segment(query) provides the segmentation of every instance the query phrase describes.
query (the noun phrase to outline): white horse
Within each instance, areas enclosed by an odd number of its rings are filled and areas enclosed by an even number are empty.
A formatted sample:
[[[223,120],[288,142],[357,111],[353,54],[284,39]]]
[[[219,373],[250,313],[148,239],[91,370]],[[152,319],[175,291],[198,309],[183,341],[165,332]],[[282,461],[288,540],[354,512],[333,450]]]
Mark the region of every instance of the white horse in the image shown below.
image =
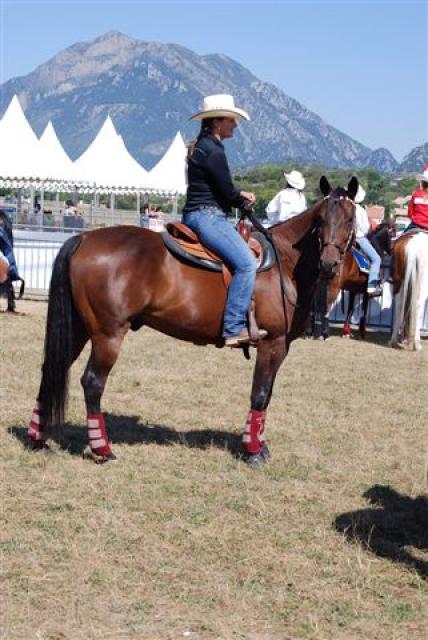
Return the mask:
[[[428,297],[428,233],[421,232],[413,236],[404,244],[404,260],[396,260],[403,265],[403,274],[395,274],[402,283],[394,297],[394,316],[391,346],[402,347],[407,343],[408,348],[417,351],[421,349],[420,333],[426,301]]]

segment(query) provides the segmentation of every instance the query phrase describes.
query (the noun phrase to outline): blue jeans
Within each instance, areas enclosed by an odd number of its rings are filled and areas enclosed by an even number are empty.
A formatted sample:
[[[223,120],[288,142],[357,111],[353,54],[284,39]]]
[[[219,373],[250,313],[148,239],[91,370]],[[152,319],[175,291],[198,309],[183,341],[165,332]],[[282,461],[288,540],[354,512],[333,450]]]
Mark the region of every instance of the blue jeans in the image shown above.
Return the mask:
[[[358,237],[357,241],[361,248],[370,260],[370,268],[368,278],[368,284],[374,284],[378,282],[381,263],[381,258],[370,242],[366,237]]]
[[[256,259],[247,244],[228,221],[225,212],[213,207],[199,209],[183,215],[183,222],[193,230],[201,240],[202,244],[222,258],[233,275],[228,291],[223,320],[223,337],[227,338],[239,335],[248,326],[247,315],[254,287],[256,272]]]

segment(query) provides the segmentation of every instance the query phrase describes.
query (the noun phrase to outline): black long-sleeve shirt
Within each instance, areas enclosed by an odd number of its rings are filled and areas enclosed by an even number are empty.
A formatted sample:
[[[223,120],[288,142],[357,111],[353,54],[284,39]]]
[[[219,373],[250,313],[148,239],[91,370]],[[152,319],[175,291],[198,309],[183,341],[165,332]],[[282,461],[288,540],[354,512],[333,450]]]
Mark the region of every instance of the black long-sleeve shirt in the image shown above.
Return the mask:
[[[188,213],[202,207],[216,207],[227,213],[231,213],[231,207],[243,208],[245,201],[233,184],[223,145],[218,139],[212,136],[204,136],[196,145],[188,162],[188,185],[186,201],[183,213]]]

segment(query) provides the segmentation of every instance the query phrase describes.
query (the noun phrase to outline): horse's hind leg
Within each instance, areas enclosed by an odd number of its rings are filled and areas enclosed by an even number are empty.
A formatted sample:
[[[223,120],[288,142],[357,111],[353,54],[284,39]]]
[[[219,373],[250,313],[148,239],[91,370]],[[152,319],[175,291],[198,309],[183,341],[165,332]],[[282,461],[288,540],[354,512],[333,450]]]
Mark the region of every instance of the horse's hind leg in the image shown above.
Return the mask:
[[[286,355],[287,351],[284,335],[273,341],[264,340],[258,348],[256,365],[254,373],[251,397],[251,409],[247,418],[246,428],[242,438],[242,444],[246,462],[253,464],[266,462],[269,454],[265,441],[264,431],[267,408],[271,398],[273,386],[277,372]]]
[[[400,318],[401,302],[402,291],[401,290],[394,295],[393,302],[393,325],[391,338],[389,343],[391,347],[402,347],[401,326]]]
[[[93,455],[97,462],[105,462],[116,459],[112,452],[105,424],[104,416],[101,412],[101,399],[109,373],[116,361],[126,332],[120,332],[122,334],[110,337],[103,334],[92,337],[92,350],[84,373],[81,379],[82,388],[83,386],[87,413],[87,420],[89,444]]]
[[[35,450],[49,450],[47,443],[49,435],[46,429],[45,420],[45,416],[41,399],[44,391],[41,384],[37,398],[36,406],[34,407],[28,429],[28,436],[31,447]],[[87,331],[82,322],[76,318],[73,324],[73,341],[71,361],[69,367],[78,358],[89,338]]]
[[[16,310],[15,294],[12,283],[10,281],[9,284],[7,295],[7,311],[13,314]]]

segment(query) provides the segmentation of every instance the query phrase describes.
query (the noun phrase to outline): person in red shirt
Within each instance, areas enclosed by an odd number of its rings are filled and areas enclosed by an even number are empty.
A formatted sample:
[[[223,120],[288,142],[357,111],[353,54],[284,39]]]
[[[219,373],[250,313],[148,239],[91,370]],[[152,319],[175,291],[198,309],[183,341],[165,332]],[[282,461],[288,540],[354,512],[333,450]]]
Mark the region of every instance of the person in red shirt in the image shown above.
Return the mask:
[[[408,209],[408,217],[410,218],[411,222],[406,231],[420,228],[428,231],[428,163],[425,163],[424,171],[420,178],[420,188],[413,193],[409,202]]]

